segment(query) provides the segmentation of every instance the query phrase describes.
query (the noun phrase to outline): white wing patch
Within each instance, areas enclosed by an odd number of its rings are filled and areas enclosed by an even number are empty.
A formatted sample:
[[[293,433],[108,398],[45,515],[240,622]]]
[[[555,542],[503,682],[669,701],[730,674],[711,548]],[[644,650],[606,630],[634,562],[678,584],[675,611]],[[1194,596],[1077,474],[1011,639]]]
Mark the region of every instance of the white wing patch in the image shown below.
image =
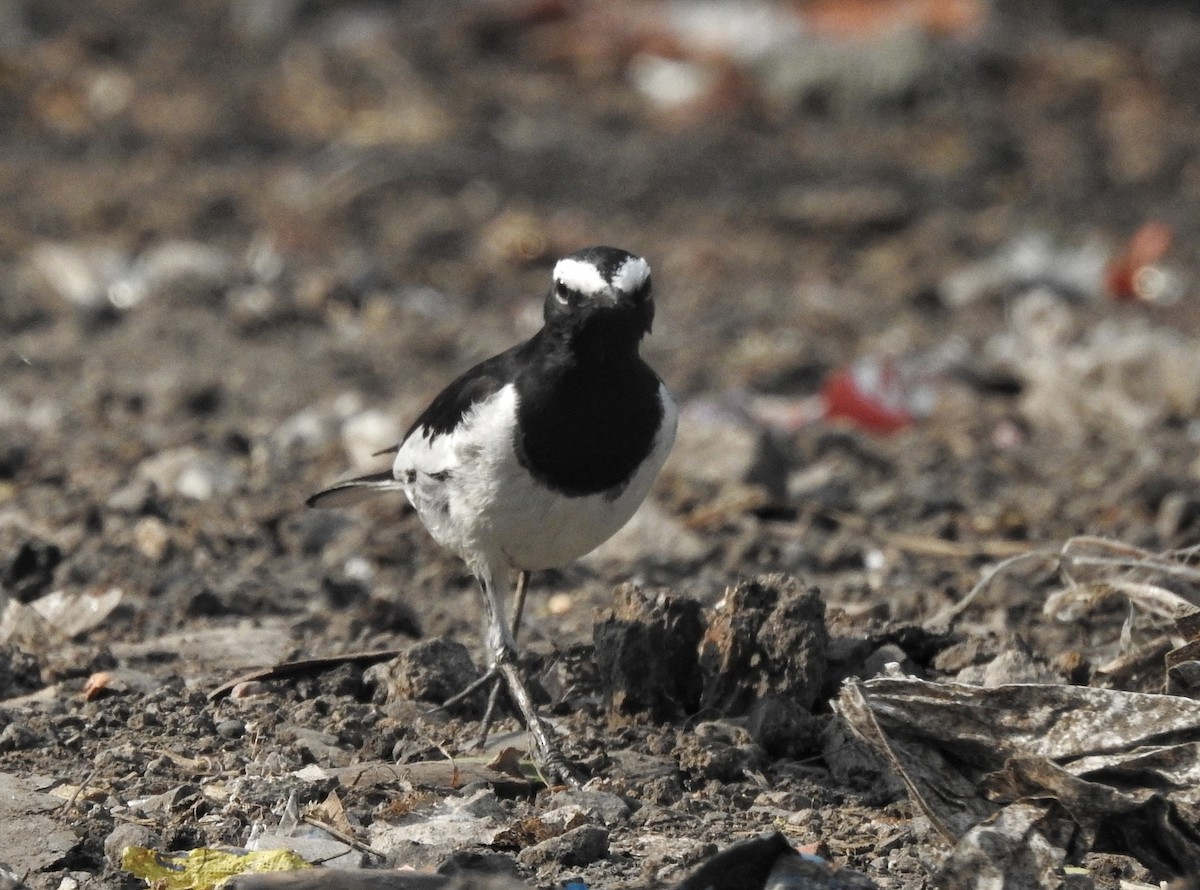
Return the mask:
[[[631,294],[643,285],[651,273],[648,263],[642,257],[630,257],[616,271],[612,278],[612,283],[615,288],[627,294]]]
[[[606,290],[609,286],[595,265],[571,258],[565,258],[556,263],[553,273],[553,280],[557,283],[561,283],[571,290],[585,296],[598,294]]]

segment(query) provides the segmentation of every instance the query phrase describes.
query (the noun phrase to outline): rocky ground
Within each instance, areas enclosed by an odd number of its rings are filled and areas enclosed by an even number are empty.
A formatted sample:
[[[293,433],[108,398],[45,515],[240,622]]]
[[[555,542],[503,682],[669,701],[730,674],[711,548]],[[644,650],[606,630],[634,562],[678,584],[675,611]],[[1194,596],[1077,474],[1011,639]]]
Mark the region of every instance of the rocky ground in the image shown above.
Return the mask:
[[[1200,262],[1200,17],[1185,3],[821,0],[792,4],[301,2],[254,0],[6,2],[0,5],[0,781],[0,862],[29,887],[144,887],[119,861],[127,843],[178,854],[203,847],[260,848],[289,833],[310,859],[374,867],[486,862],[539,887],[670,886],[729,843],[774,829],[886,888],[972,885],[945,865],[955,838],[856,739],[842,682],[897,670],[937,682],[1163,692],[1163,655],[1189,638],[1173,621],[1197,596],[1187,554],[1148,566],[1145,557],[1195,545],[1200,522]],[[567,752],[595,778],[583,792],[541,789],[517,755],[485,765],[525,736],[506,714],[486,753],[475,751],[480,703],[437,715],[427,705],[476,669],[480,607],[471,580],[395,498],[348,511],[306,511],[303,499],[333,479],[374,468],[426,401],[456,373],[535,330],[553,258],[592,242],[643,253],[653,265],[659,315],[645,351],[683,406],[679,443],[648,504],[624,533],[578,564],[534,578],[524,631],[527,664]],[[1188,846],[1150,852],[1100,832],[1066,844],[1040,885],[1103,886],[1180,877]],[[1079,534],[1119,541],[1013,563],[956,611],[991,566],[1030,551],[1057,551]],[[884,402],[848,405],[836,395],[850,368],[861,391],[884,379]],[[1186,793],[1167,822],[1195,830]],[[991,714],[999,740],[1012,714]]]

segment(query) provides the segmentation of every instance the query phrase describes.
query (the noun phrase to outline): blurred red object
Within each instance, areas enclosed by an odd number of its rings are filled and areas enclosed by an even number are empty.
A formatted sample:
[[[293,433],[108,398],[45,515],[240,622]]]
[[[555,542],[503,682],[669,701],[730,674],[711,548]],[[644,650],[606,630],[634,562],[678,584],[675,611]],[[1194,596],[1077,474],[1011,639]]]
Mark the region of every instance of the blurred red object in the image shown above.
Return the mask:
[[[1172,246],[1174,234],[1172,228],[1164,223],[1152,220],[1144,223],[1130,239],[1124,252],[1116,258],[1107,270],[1105,283],[1109,296],[1116,301],[1155,301],[1161,288],[1154,287],[1156,279],[1156,266],[1166,255]]]
[[[113,680],[113,675],[107,671],[100,671],[94,673],[89,676],[84,685],[82,692],[85,701],[92,701],[104,694],[109,688]]]
[[[841,419],[869,432],[887,434],[900,430],[931,411],[936,394],[931,377],[926,369],[916,364],[872,356],[866,356],[831,374],[824,383],[821,392],[825,420]]]
[[[868,39],[906,27],[917,26],[926,33],[941,37],[952,37],[975,33],[982,27],[989,14],[989,5],[982,0],[809,0],[801,6],[807,23],[819,33],[842,39]]]

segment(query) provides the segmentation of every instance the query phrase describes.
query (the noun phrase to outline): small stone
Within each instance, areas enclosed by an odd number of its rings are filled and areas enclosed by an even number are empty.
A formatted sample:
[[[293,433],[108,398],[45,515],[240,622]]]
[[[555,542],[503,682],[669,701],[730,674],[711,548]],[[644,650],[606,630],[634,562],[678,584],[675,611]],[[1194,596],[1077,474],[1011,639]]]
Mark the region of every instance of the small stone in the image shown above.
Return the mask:
[[[0,733],[0,752],[6,752],[30,749],[40,744],[41,740],[38,734],[23,723],[14,721],[8,724]]]
[[[555,794],[550,802],[557,808],[569,806],[577,807],[591,817],[609,825],[624,823],[629,819],[632,811],[628,802],[620,796],[610,792],[581,789],[576,789]]]
[[[403,430],[393,414],[375,410],[366,410],[346,418],[343,422],[341,432],[342,444],[354,466],[365,467],[377,466],[384,458],[377,456],[382,449],[386,449],[399,442],[403,435]]]
[[[742,780],[748,771],[760,770],[766,766],[768,759],[765,751],[758,745],[751,742],[748,734],[744,729],[722,721],[712,721],[698,724],[692,733],[681,735],[674,753],[682,770],[702,778],[722,782],[732,782]]]
[[[123,852],[127,847],[134,846],[153,849],[161,845],[161,837],[142,824],[121,822],[117,825],[104,841],[104,850],[105,856],[111,867],[115,869],[120,869]]]
[[[352,759],[352,753],[338,746],[338,738],[334,735],[305,727],[293,726],[292,731],[296,744],[307,756],[310,761],[320,766],[331,767],[349,766]]]
[[[110,511],[135,514],[144,512],[153,505],[155,498],[155,485],[147,478],[134,478],[112,492],[104,503]]]
[[[888,664],[899,664],[900,671],[905,674],[917,673],[918,668],[902,647],[894,643],[885,643],[869,655],[864,662],[861,675],[865,679],[883,675]]]
[[[270,693],[270,689],[269,685],[260,681],[251,680],[236,684],[230,691],[230,699],[234,701],[241,701],[265,695]]]
[[[364,682],[377,685],[382,692],[382,700],[386,702],[405,699],[441,703],[457,694],[479,678],[480,674],[473,662],[467,649],[461,643],[443,638],[434,638],[416,643],[392,661],[370,667],[363,675]],[[460,703],[455,708],[480,708],[486,699],[487,689],[482,689]]]
[[[574,607],[574,599],[571,595],[563,593],[557,593],[550,596],[546,602],[546,609],[549,614],[557,617],[561,617],[570,613]]]
[[[241,720],[234,718],[219,722],[216,726],[216,732],[220,737],[228,739],[236,739],[240,738],[245,734],[246,728],[245,723]]]
[[[169,533],[165,524],[162,520],[155,516],[147,516],[142,518],[135,524],[133,532],[134,545],[138,552],[153,562],[159,562],[163,559],[170,541]]]
[[[541,842],[525,849],[518,856],[518,860],[527,867],[555,864],[566,867],[580,867],[585,866],[606,856],[609,848],[609,832],[602,827],[587,825],[571,830],[561,835]]]

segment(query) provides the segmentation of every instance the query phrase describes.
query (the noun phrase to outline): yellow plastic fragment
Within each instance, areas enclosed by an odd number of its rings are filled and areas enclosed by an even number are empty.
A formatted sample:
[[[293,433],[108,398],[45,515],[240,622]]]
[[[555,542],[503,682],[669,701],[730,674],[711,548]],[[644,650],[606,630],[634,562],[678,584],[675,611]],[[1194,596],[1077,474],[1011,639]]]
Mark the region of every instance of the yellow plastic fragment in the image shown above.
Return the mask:
[[[182,854],[164,853],[137,846],[129,846],[122,852],[122,868],[137,877],[144,879],[153,890],[211,890],[226,879],[240,874],[275,871],[286,871],[312,867],[305,860],[289,850],[247,851],[230,852],[205,848],[195,849]]]

